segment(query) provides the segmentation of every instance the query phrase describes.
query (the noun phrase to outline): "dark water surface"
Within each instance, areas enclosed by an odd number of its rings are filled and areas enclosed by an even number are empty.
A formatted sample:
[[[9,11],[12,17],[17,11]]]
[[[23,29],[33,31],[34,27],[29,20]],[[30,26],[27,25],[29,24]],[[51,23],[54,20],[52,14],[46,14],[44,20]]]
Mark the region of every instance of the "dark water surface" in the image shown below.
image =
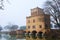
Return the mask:
[[[0,34],[0,40],[60,40],[60,38],[49,38],[45,37],[47,38],[43,37],[39,37],[37,36],[38,37],[34,36],[28,36],[18,35],[14,35],[4,34]]]

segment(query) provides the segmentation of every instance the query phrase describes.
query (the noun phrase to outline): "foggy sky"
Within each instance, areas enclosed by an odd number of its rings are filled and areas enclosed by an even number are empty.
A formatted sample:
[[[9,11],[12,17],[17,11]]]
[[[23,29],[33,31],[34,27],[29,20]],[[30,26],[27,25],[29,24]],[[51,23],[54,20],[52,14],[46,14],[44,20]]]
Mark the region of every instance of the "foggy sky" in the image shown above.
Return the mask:
[[[9,0],[10,3],[6,2],[7,1],[4,2],[5,6],[4,9],[6,10],[0,10],[0,25],[4,26],[10,23],[20,25],[18,26],[26,25],[26,16],[29,16],[30,14],[30,9],[34,8],[38,6],[38,7],[42,8],[44,3],[46,0],[41,0],[43,1],[39,0]]]

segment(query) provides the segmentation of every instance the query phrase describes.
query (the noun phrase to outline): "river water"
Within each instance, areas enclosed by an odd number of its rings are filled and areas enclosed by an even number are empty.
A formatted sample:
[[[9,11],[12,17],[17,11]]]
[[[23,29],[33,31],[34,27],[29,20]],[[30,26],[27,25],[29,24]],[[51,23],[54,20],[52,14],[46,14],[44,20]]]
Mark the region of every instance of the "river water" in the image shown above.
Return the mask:
[[[0,34],[0,40],[60,40],[60,38],[56,39],[58,38],[49,38],[41,37],[29,36],[18,35],[14,35],[4,34]]]

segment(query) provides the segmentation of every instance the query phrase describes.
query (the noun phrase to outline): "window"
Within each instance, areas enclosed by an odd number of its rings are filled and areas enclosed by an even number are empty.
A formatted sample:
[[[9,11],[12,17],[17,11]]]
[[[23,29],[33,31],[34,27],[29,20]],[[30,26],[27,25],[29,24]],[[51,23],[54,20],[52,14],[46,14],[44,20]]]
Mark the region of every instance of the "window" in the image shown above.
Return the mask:
[[[33,23],[35,23],[35,19],[33,19]]]
[[[35,28],[35,26],[32,27]]]
[[[28,23],[30,23],[30,20],[28,20]]]
[[[39,25],[39,28],[42,28],[42,25]]]
[[[28,26],[28,29],[30,29],[30,26]]]
[[[47,23],[46,25],[45,23],[45,28],[49,28]]]

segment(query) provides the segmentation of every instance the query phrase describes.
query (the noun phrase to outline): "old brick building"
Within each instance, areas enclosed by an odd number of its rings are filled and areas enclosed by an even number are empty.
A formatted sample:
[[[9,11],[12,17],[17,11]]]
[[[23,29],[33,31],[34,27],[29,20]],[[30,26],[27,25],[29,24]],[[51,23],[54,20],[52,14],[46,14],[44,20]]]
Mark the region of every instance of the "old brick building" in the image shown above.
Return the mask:
[[[45,33],[47,29],[49,32],[50,28],[50,15],[46,14],[44,14],[43,9],[42,9],[38,7],[35,8],[31,9],[31,16],[27,17],[26,18],[26,32],[29,33],[35,33],[33,32],[40,33]]]

